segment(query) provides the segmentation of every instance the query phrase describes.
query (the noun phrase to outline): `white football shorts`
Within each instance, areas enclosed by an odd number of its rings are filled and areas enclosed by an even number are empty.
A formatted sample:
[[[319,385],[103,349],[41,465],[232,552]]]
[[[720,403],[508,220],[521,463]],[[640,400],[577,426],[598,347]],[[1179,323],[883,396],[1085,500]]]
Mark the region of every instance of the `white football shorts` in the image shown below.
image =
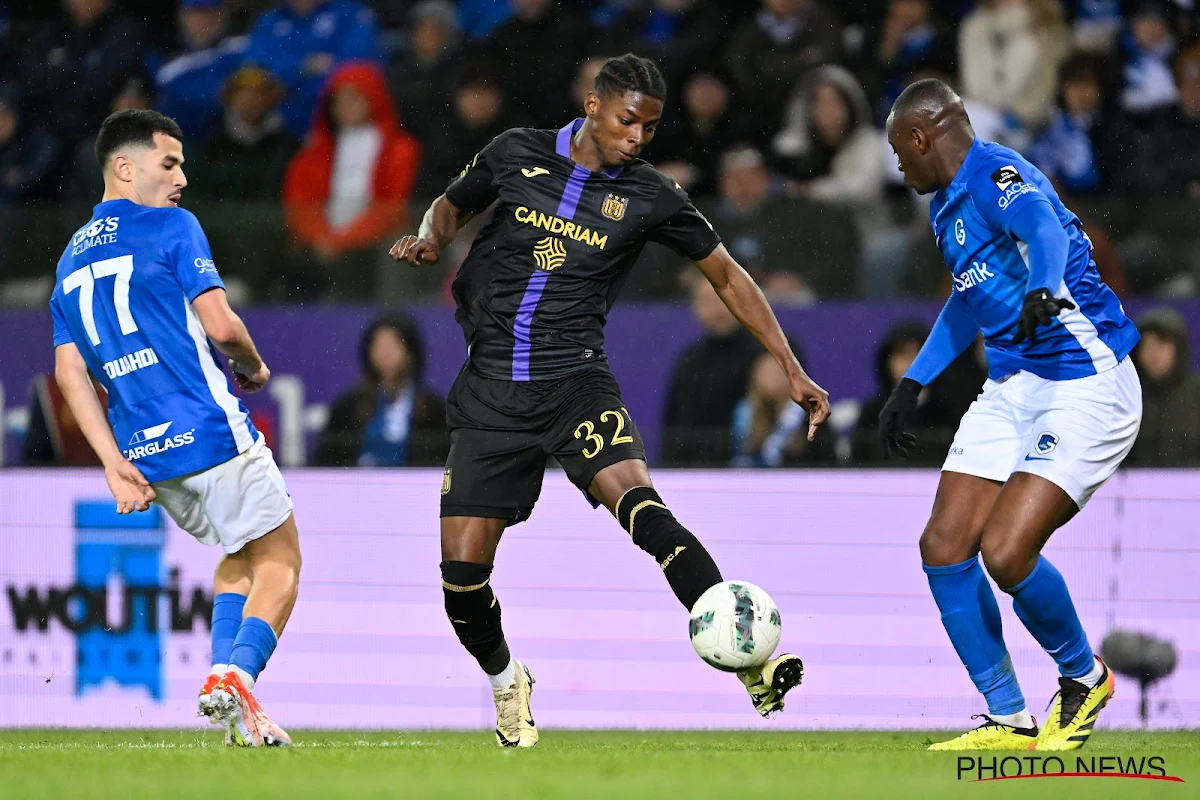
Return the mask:
[[[152,484],[157,494],[156,502],[165,508],[177,525],[206,546],[220,545],[227,554],[237,553],[246,543],[263,536],[283,524],[292,513],[293,505],[282,476],[262,435],[249,449],[230,460],[202,472]]]
[[[1131,359],[1127,357],[1114,368],[1092,376],[1070,380],[1052,381],[1022,370],[1001,380],[987,380],[981,393],[963,417],[942,469],[1003,482],[1015,472],[1028,472],[1047,479],[1064,490],[1082,510],[1094,492],[1108,480],[1131,450],[1141,424],[1142,400],[1140,381]]]

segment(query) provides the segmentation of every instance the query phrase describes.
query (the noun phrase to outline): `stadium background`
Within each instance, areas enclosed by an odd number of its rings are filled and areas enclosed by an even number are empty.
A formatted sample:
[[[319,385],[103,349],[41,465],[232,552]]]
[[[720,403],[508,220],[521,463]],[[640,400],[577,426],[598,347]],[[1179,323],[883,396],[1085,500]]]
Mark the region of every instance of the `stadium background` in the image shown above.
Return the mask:
[[[247,401],[286,469],[307,546],[304,601],[263,687],[264,702],[301,725],[486,725],[490,704],[470,662],[455,649],[435,594],[434,501],[445,440],[436,408],[466,353],[445,292],[469,234],[435,267],[416,272],[387,263],[386,248],[488,139],[513,124],[557,127],[571,117],[601,58],[631,50],[660,60],[672,91],[659,135],[644,156],[686,185],[737,258],[759,279],[813,376],[831,391],[838,412],[815,446],[805,446],[756,347],[735,332],[678,258],[648,246],[608,324],[608,353],[671,501],[732,571],[768,586],[784,610],[785,641],[810,659],[809,697],[772,726],[956,727],[975,707],[972,689],[939,627],[914,550],[947,439],[982,380],[980,352],[967,353],[928,393],[920,421],[925,445],[906,471],[883,469],[873,448],[872,417],[950,289],[920,199],[903,188],[879,126],[890,99],[913,77],[940,74],[963,92],[979,133],[1018,148],[1056,180],[1068,205],[1084,216],[1102,273],[1153,338],[1137,355],[1146,391],[1146,424],[1130,465],[1049,548],[1071,582],[1094,644],[1111,629],[1143,630],[1175,642],[1180,666],[1152,691],[1153,726],[1200,726],[1197,548],[1191,535],[1199,507],[1200,388],[1191,333],[1200,325],[1200,27],[1191,1],[915,0],[727,0],[312,2],[67,0],[7,6],[0,23],[0,446],[0,574],[8,607],[0,620],[0,724],[179,725],[188,719],[193,676],[207,656],[203,613],[189,619],[215,559],[157,516],[134,528],[89,511],[105,492],[89,458],[52,388],[48,299],[55,259],[101,194],[90,146],[98,123],[114,108],[159,107],[182,122],[190,183],[183,200],[207,229],[218,266],[276,376],[270,391]],[[533,520],[517,530],[497,572],[513,637],[546,665],[540,717],[555,726],[624,724],[708,727],[758,724],[735,689],[695,664],[653,569],[554,475]],[[424,402],[406,408],[383,447],[365,431],[395,408],[396,389],[363,367],[362,339],[382,314],[407,357],[396,386],[418,377]],[[318,707],[298,702],[338,650],[362,665],[339,699]],[[1031,694],[1052,683],[1050,663],[1009,615],[1017,665]],[[607,675],[628,660],[652,660],[661,679],[619,707]],[[1138,724],[1137,685],[1124,682],[1107,723]],[[62,615],[19,623],[32,591],[48,603],[58,589]],[[880,680],[874,669],[904,675],[904,690],[882,706],[867,688]],[[157,627],[126,587],[161,586]],[[327,621],[353,608],[373,626],[338,637]],[[127,632],[92,624],[129,602],[137,618]],[[564,587],[555,575],[574,562],[594,565],[586,586]],[[310,470],[301,467],[375,464],[399,451],[408,469]],[[354,86],[329,114],[324,86]]]

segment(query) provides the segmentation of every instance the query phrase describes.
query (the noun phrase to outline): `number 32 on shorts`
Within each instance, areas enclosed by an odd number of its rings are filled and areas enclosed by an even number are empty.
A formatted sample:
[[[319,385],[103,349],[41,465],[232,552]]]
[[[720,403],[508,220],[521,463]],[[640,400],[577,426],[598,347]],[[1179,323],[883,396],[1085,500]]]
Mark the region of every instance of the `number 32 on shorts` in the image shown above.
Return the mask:
[[[627,421],[632,424],[628,411],[624,407],[617,410],[606,410],[599,415],[599,424],[606,427],[611,424],[613,428],[612,436],[607,445],[614,446],[635,442],[632,436],[623,434]],[[606,445],[604,436],[597,432],[597,424],[585,419],[574,431],[574,438],[586,441],[582,453],[586,459],[591,459],[598,455]]]

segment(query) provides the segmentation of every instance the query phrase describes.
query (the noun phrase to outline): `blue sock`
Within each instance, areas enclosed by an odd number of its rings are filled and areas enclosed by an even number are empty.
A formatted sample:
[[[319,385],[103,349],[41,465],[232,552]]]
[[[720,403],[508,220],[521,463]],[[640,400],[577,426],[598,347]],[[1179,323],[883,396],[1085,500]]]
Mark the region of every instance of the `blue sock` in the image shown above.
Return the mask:
[[[1055,661],[1063,677],[1078,678],[1087,675],[1095,663],[1093,653],[1073,604],[1064,579],[1054,566],[1045,557],[1040,557],[1030,575],[1007,592],[1012,596],[1015,612],[1030,633]]]
[[[216,595],[213,605],[211,627],[211,661],[212,665],[229,664],[232,650],[242,619],[243,609],[247,599],[244,595],[229,592]]]
[[[230,664],[243,670],[256,680],[265,667],[277,644],[277,637],[270,625],[260,618],[248,617],[241,621],[231,655]]]
[[[1025,701],[1003,639],[999,608],[978,557],[957,564],[946,566],[923,566],[944,626],[955,649],[977,688],[985,696],[990,714],[1000,715],[1016,713],[1025,708]]]

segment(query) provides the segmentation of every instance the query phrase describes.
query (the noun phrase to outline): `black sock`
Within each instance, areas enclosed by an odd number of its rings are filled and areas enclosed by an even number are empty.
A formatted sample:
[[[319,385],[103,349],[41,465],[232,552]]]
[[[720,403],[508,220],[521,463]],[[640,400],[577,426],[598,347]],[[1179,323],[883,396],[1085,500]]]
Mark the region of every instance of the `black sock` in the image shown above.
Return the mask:
[[[718,567],[708,552],[696,537],[679,523],[654,490],[648,487],[636,487],[626,492],[618,502],[616,512],[617,519],[639,547],[654,557],[662,568],[672,589],[681,603],[690,611],[699,597],[709,588],[722,580]]]
[[[511,657],[501,626],[501,609],[489,584],[492,565],[453,561],[443,561],[440,565],[444,590],[445,608],[460,641],[468,652],[475,658],[488,675],[499,675],[509,664]]]

